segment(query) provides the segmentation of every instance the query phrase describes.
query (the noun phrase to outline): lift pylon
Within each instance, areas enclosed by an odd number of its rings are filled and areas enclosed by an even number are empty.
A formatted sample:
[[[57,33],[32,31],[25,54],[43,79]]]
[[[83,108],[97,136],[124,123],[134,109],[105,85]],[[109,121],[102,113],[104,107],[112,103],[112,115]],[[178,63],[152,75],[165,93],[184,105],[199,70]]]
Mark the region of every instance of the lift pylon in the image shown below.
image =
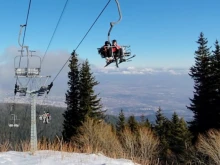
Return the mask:
[[[26,26],[27,25],[21,25],[18,40],[18,42],[21,47],[21,53],[20,55],[15,57],[14,64],[16,81],[14,93],[16,94],[19,93],[19,96],[24,96],[29,95],[31,100],[31,151],[32,155],[37,149],[37,136],[36,115],[36,98],[44,95],[51,89],[52,85],[46,85],[47,80],[52,76],[42,76],[40,75],[41,67],[41,60],[40,56],[35,55],[31,54],[35,52],[36,51],[29,51],[29,47],[25,46],[20,43],[20,39],[22,31],[22,28]],[[24,53],[23,49],[25,49],[27,53]]]

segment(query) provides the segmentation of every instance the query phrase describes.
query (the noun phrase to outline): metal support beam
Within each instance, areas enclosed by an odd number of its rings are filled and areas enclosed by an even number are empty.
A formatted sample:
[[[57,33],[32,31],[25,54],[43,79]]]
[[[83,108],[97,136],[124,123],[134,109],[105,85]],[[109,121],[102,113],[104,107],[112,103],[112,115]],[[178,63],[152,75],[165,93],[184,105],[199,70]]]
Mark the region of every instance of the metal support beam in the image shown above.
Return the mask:
[[[34,93],[32,93],[30,94],[31,98],[31,140],[30,138],[31,142],[31,153],[34,154],[35,152],[36,150],[37,152],[37,135],[36,120],[36,94]]]

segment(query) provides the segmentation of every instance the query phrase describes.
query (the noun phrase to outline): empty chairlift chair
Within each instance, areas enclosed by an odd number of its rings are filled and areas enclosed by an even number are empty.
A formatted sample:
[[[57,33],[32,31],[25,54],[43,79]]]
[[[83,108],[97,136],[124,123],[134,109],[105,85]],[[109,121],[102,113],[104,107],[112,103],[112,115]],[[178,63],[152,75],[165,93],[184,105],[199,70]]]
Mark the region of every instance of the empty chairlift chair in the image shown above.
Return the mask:
[[[20,120],[16,118],[18,117],[14,114],[11,114],[10,117],[8,125],[10,127],[19,127],[20,124]]]

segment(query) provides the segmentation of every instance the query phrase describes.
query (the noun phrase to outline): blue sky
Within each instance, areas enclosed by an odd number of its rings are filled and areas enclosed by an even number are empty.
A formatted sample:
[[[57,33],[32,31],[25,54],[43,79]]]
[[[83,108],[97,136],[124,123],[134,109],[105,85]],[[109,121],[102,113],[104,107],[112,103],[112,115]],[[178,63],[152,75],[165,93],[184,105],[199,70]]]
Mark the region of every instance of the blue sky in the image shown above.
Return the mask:
[[[197,48],[196,40],[202,31],[209,42],[209,46],[213,46],[216,39],[220,40],[220,23],[219,19],[220,13],[220,0],[165,0],[156,0],[152,1],[148,0],[119,0],[122,13],[122,19],[120,23],[114,26],[111,35],[111,39],[117,39],[119,44],[124,45],[128,44],[131,45],[132,53],[138,55],[131,63],[123,64],[123,66],[160,67],[189,67],[194,64],[194,52]],[[69,0],[65,11],[59,26],[50,47],[48,51],[56,51],[61,50],[71,53],[76,47],[91,25],[107,2],[107,0],[79,0],[77,1]],[[66,0],[32,0],[25,40],[25,44],[29,46],[30,50],[36,50],[42,55],[46,50]],[[20,24],[25,24],[29,0],[7,0],[1,1],[0,10],[1,29],[0,34],[0,56],[9,48],[14,46],[18,47],[17,41]],[[109,29],[109,23],[118,19],[118,14],[115,1],[112,0],[109,5],[95,25],[77,51],[80,57],[84,59],[87,58],[92,65],[103,66],[105,63],[104,59],[101,59],[97,52],[97,47],[101,46],[107,38],[107,33]]]

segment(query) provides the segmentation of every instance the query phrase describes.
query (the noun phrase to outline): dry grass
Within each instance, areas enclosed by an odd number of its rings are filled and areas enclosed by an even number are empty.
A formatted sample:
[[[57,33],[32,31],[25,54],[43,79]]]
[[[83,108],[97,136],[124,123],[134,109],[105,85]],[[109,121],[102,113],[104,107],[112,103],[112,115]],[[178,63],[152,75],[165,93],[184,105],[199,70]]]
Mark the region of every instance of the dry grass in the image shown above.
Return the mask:
[[[81,133],[79,136],[73,138],[73,141],[70,143],[65,143],[62,138],[57,137],[55,141],[51,142],[45,139],[39,140],[38,145],[38,150],[46,150],[66,152],[89,153],[96,153],[100,152],[109,157],[116,158],[123,158],[130,159],[143,165],[158,165],[162,162],[159,162],[158,156],[159,148],[158,150],[159,142],[157,136],[156,138],[149,128],[140,128],[137,134],[133,134],[129,129],[125,129],[120,135],[120,142],[118,137],[114,131],[113,132],[111,126],[103,122],[99,122],[89,119],[84,123],[80,129]],[[210,130],[207,134],[199,135],[197,144],[195,150],[188,149],[188,155],[189,159],[186,164],[195,165],[201,164],[206,164],[207,161],[206,156],[207,156],[211,159],[208,164],[220,164],[220,130]],[[0,143],[0,152],[6,152],[11,150],[25,152],[30,151],[30,142],[21,142],[13,146],[9,141],[5,141]],[[200,153],[204,155],[198,154]]]
[[[49,142],[45,140],[38,142],[38,150],[51,150],[56,151],[73,152],[80,152],[80,150],[76,147],[78,146],[71,143],[65,143],[61,141],[57,140],[53,141],[54,142]],[[12,150],[15,151],[26,152],[30,151],[30,143],[29,141],[21,142],[12,146],[9,141],[5,141],[7,142],[0,143],[0,152],[4,152]]]
[[[45,139],[40,142],[38,142],[38,149],[41,150],[51,150],[56,151],[71,152],[80,152],[80,151],[77,147],[77,145],[75,145],[72,143],[67,143],[63,142],[63,140],[58,137],[56,138],[58,139],[52,142],[49,142]]]
[[[72,138],[72,143],[65,143],[62,138],[57,137],[55,141],[51,142],[46,139],[40,139],[38,143],[38,150],[44,150],[61,151],[61,153],[66,152],[91,153],[102,153],[108,157],[117,158],[124,158],[131,159],[136,162],[143,164],[143,165],[158,164],[157,158],[159,141],[153,134],[150,129],[146,128],[140,128],[137,136],[133,134],[127,129],[122,133],[120,138],[124,139],[119,141],[118,135],[117,137],[116,133],[112,130],[112,127],[104,122],[99,122],[89,119],[83,123],[80,129],[81,134],[76,137]],[[12,147],[8,141],[0,144],[0,152],[12,150],[24,152],[30,151],[30,142],[22,142]],[[155,160],[153,164],[153,159]]]
[[[11,145],[9,141],[7,141],[1,144],[0,145],[0,152],[4,152],[8,151],[11,147]]]
[[[220,164],[220,131],[218,130],[211,130],[207,132],[207,134],[202,135],[201,133],[198,138],[197,148],[199,152],[203,153],[203,154],[208,156],[218,165]]]

